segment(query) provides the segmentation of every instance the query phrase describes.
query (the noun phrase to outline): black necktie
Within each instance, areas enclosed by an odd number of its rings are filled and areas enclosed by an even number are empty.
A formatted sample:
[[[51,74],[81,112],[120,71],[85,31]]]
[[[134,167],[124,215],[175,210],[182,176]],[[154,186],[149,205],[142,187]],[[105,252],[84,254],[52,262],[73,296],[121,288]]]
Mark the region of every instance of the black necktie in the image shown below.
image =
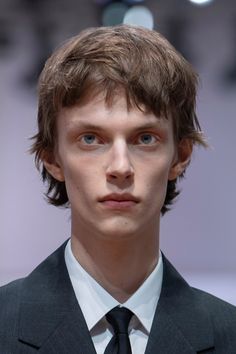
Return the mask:
[[[128,329],[129,323],[133,314],[131,311],[126,308],[117,306],[110,311],[106,314],[106,318],[113,328],[114,334],[112,338],[108,344],[105,350],[104,354],[132,354],[131,347],[128,334]]]

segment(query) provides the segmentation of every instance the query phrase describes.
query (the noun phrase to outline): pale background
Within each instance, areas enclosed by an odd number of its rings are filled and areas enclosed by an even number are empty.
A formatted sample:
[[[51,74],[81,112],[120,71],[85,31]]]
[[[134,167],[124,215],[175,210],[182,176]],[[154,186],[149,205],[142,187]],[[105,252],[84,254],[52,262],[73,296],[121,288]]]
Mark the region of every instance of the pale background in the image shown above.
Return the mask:
[[[202,149],[195,151],[192,162],[185,179],[180,185],[183,190],[172,211],[163,217],[161,230],[162,250],[191,284],[236,304],[236,212],[235,208],[236,190],[236,2],[232,0],[216,0],[207,6],[197,7],[184,0],[152,0],[142,2],[153,12],[155,19],[155,28],[167,36],[193,63],[199,72],[201,80],[198,101],[198,112],[202,126],[209,139],[212,148],[206,151]],[[0,170],[0,285],[27,274],[70,235],[69,223],[71,218],[69,212],[47,205],[43,198],[44,187],[34,166],[33,159],[27,152],[30,145],[29,137],[36,132],[36,103],[34,75],[39,62],[60,42],[86,27],[101,25],[101,8],[93,0],[41,1],[41,7],[34,12],[34,8],[40,1],[31,1],[0,0]]]

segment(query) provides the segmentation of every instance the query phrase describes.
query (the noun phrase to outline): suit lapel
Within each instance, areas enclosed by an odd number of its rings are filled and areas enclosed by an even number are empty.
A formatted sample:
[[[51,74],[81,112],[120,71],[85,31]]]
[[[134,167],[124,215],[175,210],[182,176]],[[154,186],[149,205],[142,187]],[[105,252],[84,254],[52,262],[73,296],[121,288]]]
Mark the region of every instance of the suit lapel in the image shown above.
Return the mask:
[[[19,340],[23,345],[37,349],[39,353],[56,354],[95,354],[95,350],[85,321],[75,296],[67,271],[64,259],[64,253],[65,243],[26,278],[22,284],[21,301],[19,315]]]
[[[189,342],[182,333],[165,311],[159,306],[156,314],[151,333],[150,334],[147,347],[145,353],[146,354],[179,354],[196,354]]]
[[[206,310],[199,299],[199,295],[196,297],[196,291],[190,287],[167,260],[163,255],[164,269],[162,291],[155,315],[145,354],[181,354],[212,353],[214,345],[212,326]]]
[[[40,354],[95,354],[95,349],[91,337],[84,321],[82,317],[81,318],[82,314],[78,316],[71,313],[55,330],[45,342],[41,347],[39,351]]]
[[[88,329],[74,293],[67,271],[64,259],[64,244],[26,278],[22,284],[21,299],[19,314],[19,340],[22,352],[27,352],[28,347],[34,348],[41,354],[96,354]],[[188,285],[172,266],[163,255],[164,270],[162,291],[155,315],[145,354],[178,354],[211,353],[214,346],[212,327],[206,311],[194,289],[190,288]]]

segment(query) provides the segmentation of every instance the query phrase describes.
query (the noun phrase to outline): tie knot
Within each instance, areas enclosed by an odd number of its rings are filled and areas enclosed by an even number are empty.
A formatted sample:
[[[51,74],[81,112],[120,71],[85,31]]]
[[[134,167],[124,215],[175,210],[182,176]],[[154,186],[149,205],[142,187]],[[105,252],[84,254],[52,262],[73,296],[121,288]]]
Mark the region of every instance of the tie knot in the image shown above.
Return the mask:
[[[107,321],[110,323],[113,328],[114,332],[117,334],[122,334],[120,333],[127,334],[128,332],[128,328],[131,318],[133,315],[133,313],[128,309],[124,307],[121,307],[117,306],[107,313],[106,316]]]

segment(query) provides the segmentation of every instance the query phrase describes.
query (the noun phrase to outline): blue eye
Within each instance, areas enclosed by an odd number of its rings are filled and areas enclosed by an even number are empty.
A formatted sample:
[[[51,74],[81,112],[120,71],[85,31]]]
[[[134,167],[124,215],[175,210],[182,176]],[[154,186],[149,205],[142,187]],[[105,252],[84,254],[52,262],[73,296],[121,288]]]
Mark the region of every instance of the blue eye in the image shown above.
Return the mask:
[[[156,142],[157,138],[156,140],[156,137],[151,134],[142,134],[139,138],[139,143],[146,145],[152,144]]]
[[[93,144],[96,140],[96,136],[93,134],[87,134],[82,137],[83,142],[89,145]]]

